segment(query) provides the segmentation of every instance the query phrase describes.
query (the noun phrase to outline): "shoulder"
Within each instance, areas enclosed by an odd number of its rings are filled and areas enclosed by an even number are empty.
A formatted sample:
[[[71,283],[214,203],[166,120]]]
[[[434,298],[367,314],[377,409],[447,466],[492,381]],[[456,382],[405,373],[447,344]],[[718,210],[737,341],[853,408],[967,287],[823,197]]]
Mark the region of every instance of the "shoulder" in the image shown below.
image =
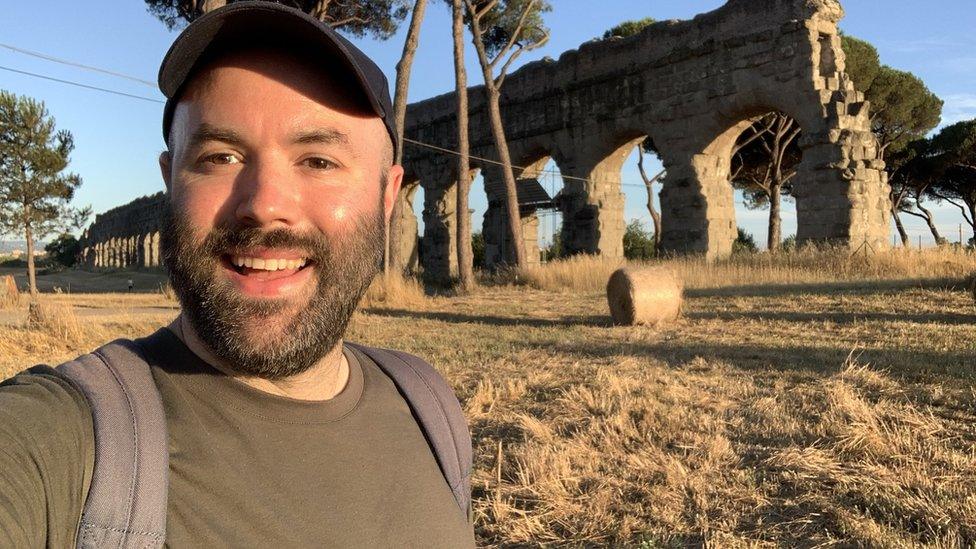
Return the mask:
[[[82,393],[63,373],[46,365],[37,365],[0,383],[0,447],[8,458],[26,459],[34,462],[37,466],[52,465],[63,459],[83,462],[94,446],[93,421],[88,401]]]
[[[86,398],[60,371],[45,365],[38,365],[0,383],[0,431],[6,435],[19,433],[26,437],[34,438],[43,437],[52,438],[56,435],[79,434],[83,432],[91,432],[92,425],[91,414]]]
[[[347,343],[352,349],[365,355],[374,362],[392,379],[417,419],[458,504],[464,512],[470,514],[470,481],[472,466],[472,445],[469,431],[462,407],[450,385],[438,371],[426,361],[414,355],[400,351],[376,348]]]
[[[410,391],[414,397],[426,394],[440,401],[460,406],[454,392],[449,383],[439,371],[424,359],[417,356],[403,351],[367,346],[360,344],[347,342],[346,344],[354,350],[365,356],[378,365],[383,372],[393,379],[401,391]]]
[[[93,469],[94,449],[93,423],[85,397],[56,370],[46,366],[36,366],[0,383],[0,510],[0,546],[7,547],[43,546],[56,547],[71,545],[82,509],[87,482]]]

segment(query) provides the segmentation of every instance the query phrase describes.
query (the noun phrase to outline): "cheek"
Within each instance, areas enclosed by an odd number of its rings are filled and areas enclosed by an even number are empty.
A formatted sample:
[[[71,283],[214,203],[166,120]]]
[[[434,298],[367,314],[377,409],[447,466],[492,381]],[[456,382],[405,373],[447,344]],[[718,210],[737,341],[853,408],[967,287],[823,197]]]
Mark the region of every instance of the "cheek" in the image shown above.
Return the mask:
[[[355,189],[344,188],[311,193],[305,197],[309,218],[325,232],[332,234],[342,234],[354,232],[362,218],[378,215],[379,201],[379,188],[359,188]]]
[[[172,192],[174,203],[180,210],[185,218],[198,234],[206,234],[210,228],[214,227],[225,211],[230,199],[229,187],[218,185],[198,185],[191,186],[175,185]]]

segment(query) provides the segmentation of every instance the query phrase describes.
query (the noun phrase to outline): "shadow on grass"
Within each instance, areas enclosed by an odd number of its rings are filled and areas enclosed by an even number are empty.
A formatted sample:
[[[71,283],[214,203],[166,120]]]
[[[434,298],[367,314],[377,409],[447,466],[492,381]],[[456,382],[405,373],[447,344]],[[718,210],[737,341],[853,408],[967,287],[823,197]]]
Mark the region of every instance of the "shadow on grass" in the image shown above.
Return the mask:
[[[399,309],[367,308],[363,312],[379,316],[385,316],[397,318],[406,318],[422,320],[433,320],[452,323],[472,323],[511,327],[519,326],[544,328],[549,327],[567,327],[576,326],[609,327],[613,325],[609,316],[597,315],[564,316],[559,318],[551,319],[528,317],[485,315],[477,315],[445,312],[415,311]]]
[[[848,348],[801,346],[779,347],[750,344],[686,343],[672,341],[652,342],[610,342],[588,341],[577,343],[560,343],[549,347],[557,353],[566,353],[585,358],[604,359],[615,356],[649,357],[675,367],[699,358],[709,361],[720,361],[745,371],[791,371],[820,375],[840,371],[853,349]],[[886,370],[893,374],[921,381],[935,376],[969,380],[976,379],[976,352],[958,351],[926,351],[870,348],[854,350],[854,355],[860,364],[871,364],[874,368]]]
[[[923,279],[875,280],[863,280],[843,282],[806,283],[784,284],[756,284],[703,289],[685,289],[685,297],[754,297],[796,295],[822,295],[872,293],[910,289],[964,289],[964,282],[960,279],[946,278],[936,279],[927,278]]]
[[[888,322],[906,322],[923,324],[930,323],[936,323],[958,325],[976,324],[976,314],[952,313],[940,312],[936,313],[912,314],[873,312],[818,312],[814,313],[798,312],[768,311],[757,310],[741,312],[689,312],[685,314],[685,318],[700,320],[736,320],[749,319],[776,320],[790,322],[821,322],[828,321],[840,324],[852,324],[859,321]]]

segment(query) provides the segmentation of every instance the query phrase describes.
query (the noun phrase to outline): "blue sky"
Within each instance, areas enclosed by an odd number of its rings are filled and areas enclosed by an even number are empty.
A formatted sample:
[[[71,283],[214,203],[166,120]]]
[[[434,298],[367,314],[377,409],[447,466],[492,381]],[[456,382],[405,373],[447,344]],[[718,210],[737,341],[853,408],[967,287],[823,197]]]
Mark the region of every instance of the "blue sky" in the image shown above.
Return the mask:
[[[99,212],[162,189],[156,159],[163,146],[160,129],[161,109],[160,104],[101,93],[0,70],[0,89],[44,100],[60,127],[71,130],[77,143],[70,168],[85,179],[76,201]],[[845,32],[870,41],[878,48],[883,63],[918,74],[935,93],[945,100],[944,124],[976,117],[976,18],[971,0],[848,0],[843,3],[848,15],[840,24]],[[43,2],[9,2],[4,5],[0,44],[5,44],[120,72],[152,81],[165,52],[176,35],[148,13],[142,0],[95,0],[91,1],[47,0]],[[554,0],[555,9],[545,19],[553,30],[550,44],[523,57],[519,64],[559,54],[597,36],[621,21],[649,16],[658,19],[684,19],[722,5],[719,0]],[[453,90],[453,78],[449,13],[444,3],[434,0],[429,8],[414,69],[410,99],[415,101]],[[0,67],[8,67],[157,99],[162,97],[153,87],[40,60],[0,47]],[[640,185],[634,157],[627,161],[621,177],[625,185],[627,219],[649,220],[645,207],[646,195]],[[402,48],[402,34],[388,41],[360,40],[356,43],[383,68],[391,79]],[[737,220],[764,243],[767,212],[746,210],[737,195]],[[936,208],[943,234],[956,240],[961,217],[953,207]],[[486,202],[483,191],[471,194],[475,228],[479,227]],[[924,224],[904,217],[913,239],[921,236],[923,244],[932,243]],[[795,233],[795,211],[789,203],[784,212],[784,235]],[[477,83],[479,73],[472,50],[468,55],[471,83]],[[543,224],[549,233],[558,226],[558,220],[547,218]]]

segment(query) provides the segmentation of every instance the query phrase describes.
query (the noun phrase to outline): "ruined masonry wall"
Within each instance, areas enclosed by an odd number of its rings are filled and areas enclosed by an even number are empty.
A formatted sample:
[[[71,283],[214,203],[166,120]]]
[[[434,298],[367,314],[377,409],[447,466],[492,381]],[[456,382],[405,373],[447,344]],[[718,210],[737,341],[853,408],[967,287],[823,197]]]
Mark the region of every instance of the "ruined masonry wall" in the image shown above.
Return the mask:
[[[563,175],[582,179],[568,180],[556,200],[563,214],[562,244],[570,253],[597,253],[611,257],[621,257],[625,226],[620,168],[635,145],[651,136],[668,171],[661,194],[664,251],[722,257],[729,255],[736,233],[733,192],[728,180],[732,144],[750,117],[777,110],[796,118],[802,127],[804,158],[795,181],[800,241],[827,240],[857,248],[883,249],[887,244],[888,212],[886,181],[868,118],[868,105],[846,76],[837,25],[844,13],[837,0],[729,0],[724,6],[690,20],[659,22],[630,38],[591,41],[554,59],[530,63],[508,76],[503,88],[501,108],[513,163],[525,167],[554,160]],[[408,144],[405,150],[406,179],[425,188],[424,273],[433,278],[448,279],[457,274],[454,250],[453,159],[435,151]],[[456,149],[455,95],[448,94],[409,105],[406,137],[448,149]],[[488,257],[504,262],[508,249],[503,199],[491,190],[501,188],[497,170],[473,160],[471,165],[484,173],[489,205],[484,226]],[[482,86],[470,88],[470,139],[473,156],[496,158]],[[411,240],[415,235],[391,235]],[[528,229],[533,220],[522,219]]]
[[[82,236],[81,264],[86,268],[95,269],[156,268],[162,266],[159,244],[162,214],[166,198],[164,193],[160,192],[153,195],[142,197],[98,215]]]

